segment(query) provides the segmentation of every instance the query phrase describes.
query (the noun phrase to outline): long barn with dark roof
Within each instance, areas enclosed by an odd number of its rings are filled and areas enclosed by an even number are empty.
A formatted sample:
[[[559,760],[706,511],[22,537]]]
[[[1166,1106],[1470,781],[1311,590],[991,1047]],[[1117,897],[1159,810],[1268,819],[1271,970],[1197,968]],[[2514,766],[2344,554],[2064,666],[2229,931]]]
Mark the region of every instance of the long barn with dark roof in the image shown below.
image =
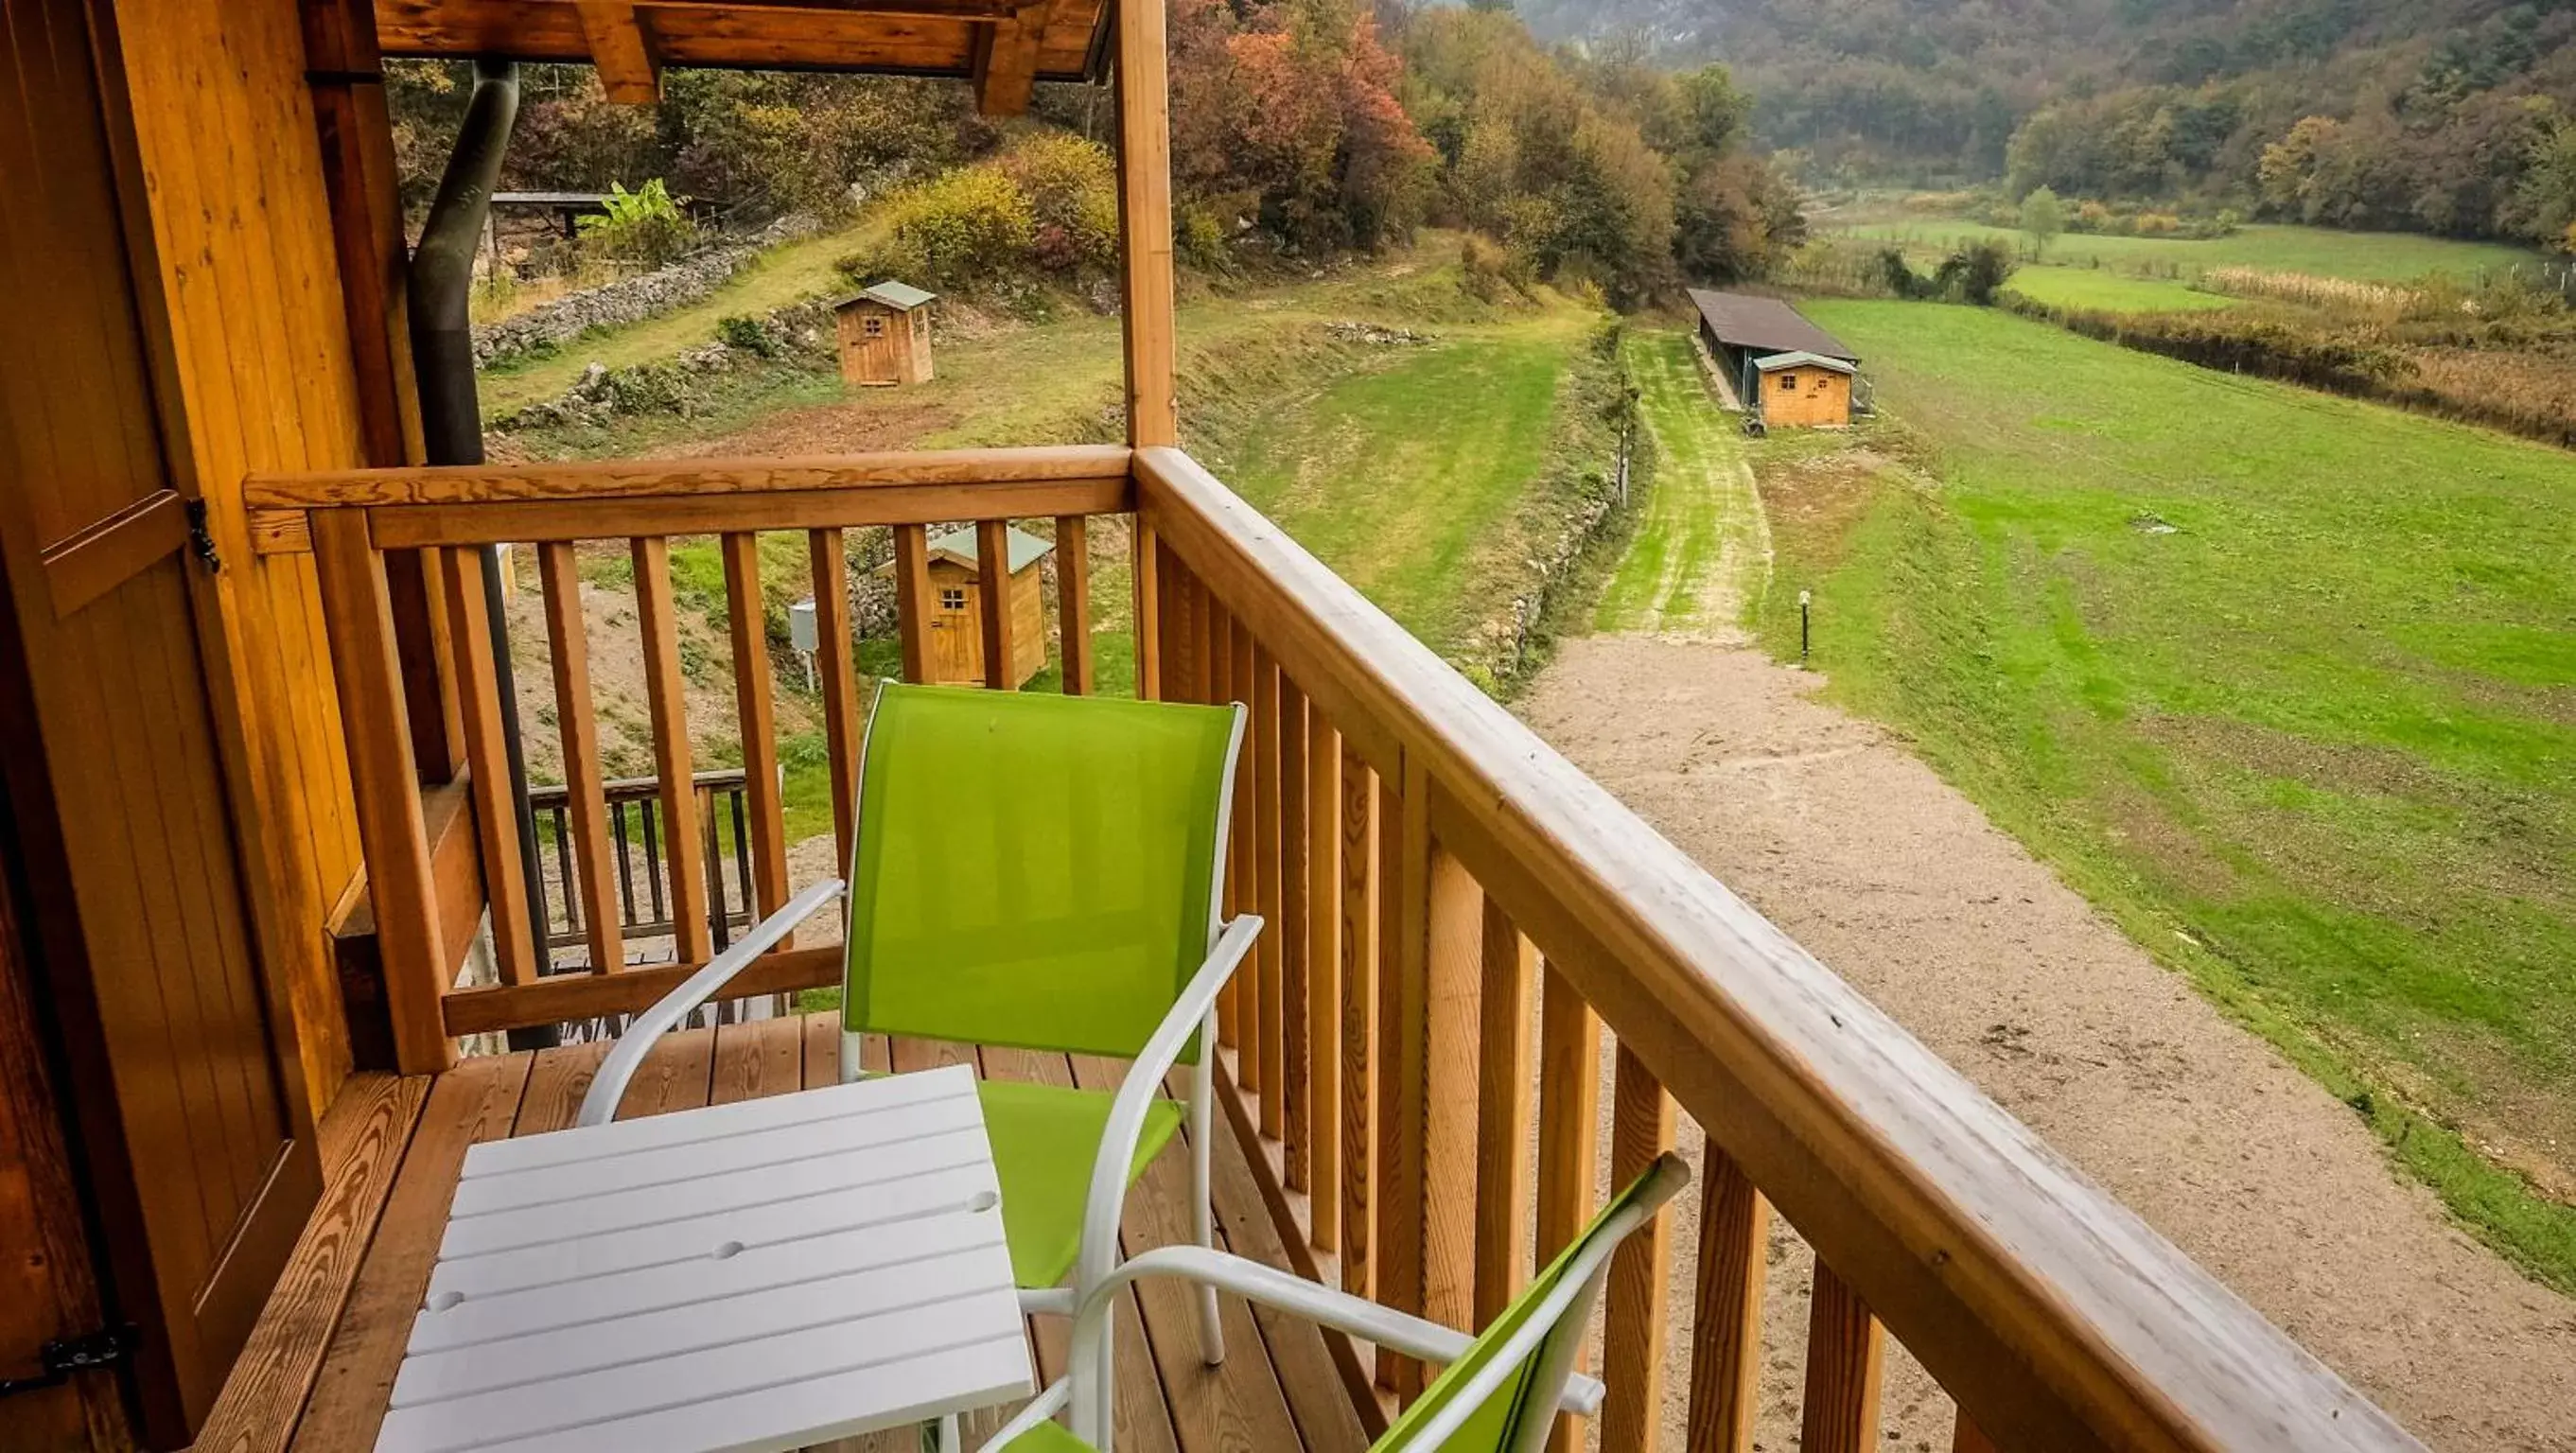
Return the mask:
[[[1766,424],[1838,426],[1849,422],[1858,357],[1836,338],[1778,299],[1746,294],[1694,289],[1690,295],[1699,314],[1701,337],[1747,407]]]

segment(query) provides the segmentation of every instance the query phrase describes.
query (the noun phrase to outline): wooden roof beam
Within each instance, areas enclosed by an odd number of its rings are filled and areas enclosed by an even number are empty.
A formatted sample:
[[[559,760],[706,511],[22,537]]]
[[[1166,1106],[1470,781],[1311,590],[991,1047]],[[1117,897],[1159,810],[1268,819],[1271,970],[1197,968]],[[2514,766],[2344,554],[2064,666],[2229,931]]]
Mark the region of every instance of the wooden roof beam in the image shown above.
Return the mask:
[[[616,0],[575,0],[580,23],[607,99],[614,104],[651,105],[659,101],[659,67],[651,38],[637,12],[637,5]]]
[[[1022,4],[1012,16],[978,28],[974,72],[978,109],[985,115],[1003,117],[1024,114],[1033,99],[1039,55],[1052,11],[1051,0]]]

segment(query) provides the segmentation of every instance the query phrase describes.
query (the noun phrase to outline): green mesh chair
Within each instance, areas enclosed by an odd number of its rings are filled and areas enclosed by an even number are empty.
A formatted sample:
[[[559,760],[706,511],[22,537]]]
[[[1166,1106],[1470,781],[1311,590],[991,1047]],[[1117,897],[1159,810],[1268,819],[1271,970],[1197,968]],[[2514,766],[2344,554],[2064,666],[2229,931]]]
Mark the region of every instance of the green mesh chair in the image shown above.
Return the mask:
[[[1597,1413],[1605,1392],[1601,1384],[1572,1370],[1613,1253],[1624,1238],[1652,1218],[1690,1180],[1688,1166],[1669,1152],[1608,1203],[1590,1224],[1481,1335],[1469,1336],[1240,1258],[1196,1247],[1159,1248],[1123,1263],[1087,1286],[1074,1324],[1070,1375],[1047,1389],[982,1448],[982,1453],[1110,1453],[1114,1386],[1109,1362],[1117,1294],[1130,1283],[1151,1276],[1171,1276],[1236,1293],[1446,1368],[1372,1447],[1382,1453],[1539,1453],[1558,1412]],[[1054,1420],[1069,1409],[1071,1428]]]
[[[879,690],[864,734],[855,856],[850,868],[841,1067],[844,1082],[860,1078],[859,1037],[870,1032],[1131,1060],[1117,1094],[990,1080],[981,1086],[1014,1273],[1029,1311],[1072,1313],[1078,1293],[1116,1266],[1120,1212],[1127,1187],[1171,1140],[1185,1110],[1160,1091],[1175,1064],[1189,1064],[1195,1239],[1213,1244],[1208,1168],[1214,1105],[1209,1075],[1194,1068],[1213,1035],[1215,1000],[1262,930],[1257,916],[1218,922],[1221,863],[1244,710],[1231,708],[889,684]],[[632,1024],[587,1094],[579,1123],[605,1123],[652,1042],[846,889],[835,881],[807,889]],[[1201,1298],[1202,1353],[1212,1365],[1223,1357],[1213,1288]]]

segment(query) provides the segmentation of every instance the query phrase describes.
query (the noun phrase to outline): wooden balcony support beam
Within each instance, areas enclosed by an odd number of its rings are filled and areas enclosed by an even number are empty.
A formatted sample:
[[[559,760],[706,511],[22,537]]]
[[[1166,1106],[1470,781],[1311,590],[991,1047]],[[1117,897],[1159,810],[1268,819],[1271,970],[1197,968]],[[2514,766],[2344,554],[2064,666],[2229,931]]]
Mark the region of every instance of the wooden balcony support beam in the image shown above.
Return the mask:
[[[660,99],[659,65],[653,40],[641,20],[638,5],[620,0],[574,0],[580,24],[605,95],[611,103],[623,105],[655,105]]]

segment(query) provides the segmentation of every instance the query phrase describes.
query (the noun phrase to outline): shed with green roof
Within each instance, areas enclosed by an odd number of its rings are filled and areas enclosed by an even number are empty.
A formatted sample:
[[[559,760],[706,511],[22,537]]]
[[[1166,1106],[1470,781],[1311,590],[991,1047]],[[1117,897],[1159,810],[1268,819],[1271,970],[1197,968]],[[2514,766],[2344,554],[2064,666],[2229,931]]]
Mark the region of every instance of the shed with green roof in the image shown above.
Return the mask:
[[[930,382],[934,376],[930,326],[930,307],[937,295],[902,282],[889,280],[875,284],[835,304],[839,354],[844,381],[855,386],[883,387]]]

